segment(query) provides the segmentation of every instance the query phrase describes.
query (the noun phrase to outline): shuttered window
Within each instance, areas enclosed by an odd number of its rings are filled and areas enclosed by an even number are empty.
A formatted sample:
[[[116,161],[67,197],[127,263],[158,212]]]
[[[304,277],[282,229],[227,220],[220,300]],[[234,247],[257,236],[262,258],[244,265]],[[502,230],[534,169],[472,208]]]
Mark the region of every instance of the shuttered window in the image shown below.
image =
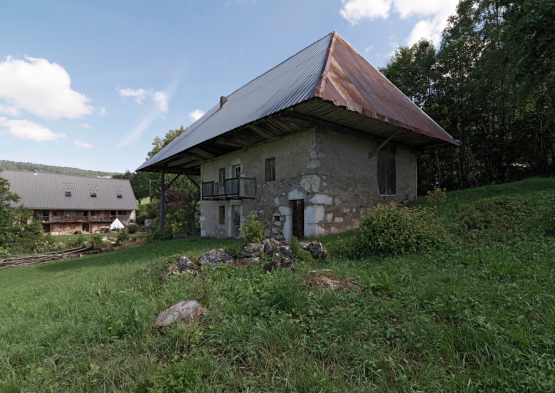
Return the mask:
[[[223,187],[225,183],[226,177],[225,172],[225,168],[223,168],[219,170],[219,187]]]
[[[219,206],[219,224],[225,225],[225,206]]]
[[[387,145],[386,147],[378,152],[378,179],[379,195],[396,195],[396,175],[395,154],[395,150]]]
[[[275,158],[265,159],[265,180],[268,181],[274,181],[275,179]]]

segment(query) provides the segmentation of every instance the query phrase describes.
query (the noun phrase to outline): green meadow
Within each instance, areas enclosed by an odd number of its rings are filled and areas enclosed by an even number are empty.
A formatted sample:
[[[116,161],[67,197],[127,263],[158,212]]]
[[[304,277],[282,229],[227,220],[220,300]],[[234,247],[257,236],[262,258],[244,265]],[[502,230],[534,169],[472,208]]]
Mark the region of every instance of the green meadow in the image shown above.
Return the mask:
[[[224,266],[214,271],[204,270],[196,277],[184,275],[162,279],[164,268],[181,256],[197,257],[208,250],[224,247],[237,251],[240,241],[192,238],[148,243],[143,246],[32,267],[0,270],[0,391],[5,392],[405,392],[554,392],[555,386],[555,254],[554,223],[555,179],[530,179],[523,182],[451,192],[435,212],[452,240],[448,246],[434,251],[393,255],[369,255],[357,260],[351,257],[348,249],[355,232],[320,239],[333,255],[326,261],[299,262],[295,271],[281,270],[265,274],[263,264],[244,267]],[[153,321],[160,312],[181,300],[198,300],[208,311],[195,325],[176,324],[164,329],[153,328]],[[359,286],[334,290],[314,284],[312,269],[331,269],[330,277]],[[425,198],[414,203],[427,206]]]

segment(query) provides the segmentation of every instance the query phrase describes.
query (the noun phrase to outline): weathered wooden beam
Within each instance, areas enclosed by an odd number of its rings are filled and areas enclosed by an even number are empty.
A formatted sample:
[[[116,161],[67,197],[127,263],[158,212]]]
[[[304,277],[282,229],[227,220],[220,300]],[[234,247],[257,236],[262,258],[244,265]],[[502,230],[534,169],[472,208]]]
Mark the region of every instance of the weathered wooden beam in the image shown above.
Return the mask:
[[[375,149],[368,154],[368,159],[370,159],[376,154],[400,132],[398,129],[397,131],[390,136],[386,139]]]
[[[200,188],[199,184],[198,184],[191,178],[189,174],[186,174],[187,178],[200,190]]]
[[[176,174],[178,175],[167,185],[166,190],[170,188],[173,183],[181,176],[181,172],[180,174]]]
[[[164,205],[165,185],[165,172],[161,170],[161,188],[160,209],[160,214],[159,231],[162,232],[164,228]]]

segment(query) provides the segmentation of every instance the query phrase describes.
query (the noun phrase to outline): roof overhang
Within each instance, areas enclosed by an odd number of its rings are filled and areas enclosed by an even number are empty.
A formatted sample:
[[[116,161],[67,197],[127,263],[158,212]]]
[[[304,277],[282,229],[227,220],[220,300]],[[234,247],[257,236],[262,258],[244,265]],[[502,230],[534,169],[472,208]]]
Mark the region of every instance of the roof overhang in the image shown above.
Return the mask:
[[[306,101],[263,118],[244,125],[201,143],[138,171],[151,172],[162,172],[174,174],[181,174],[200,175],[200,167],[203,163],[236,151],[247,149],[258,144],[287,136],[310,128],[319,127],[364,138],[375,139],[378,143],[395,135],[390,141],[402,147],[420,151],[433,147],[453,145],[451,141],[442,141],[435,136],[431,136],[426,132],[383,117],[378,114],[360,108],[360,111],[354,111],[347,108],[319,98],[313,98]]]

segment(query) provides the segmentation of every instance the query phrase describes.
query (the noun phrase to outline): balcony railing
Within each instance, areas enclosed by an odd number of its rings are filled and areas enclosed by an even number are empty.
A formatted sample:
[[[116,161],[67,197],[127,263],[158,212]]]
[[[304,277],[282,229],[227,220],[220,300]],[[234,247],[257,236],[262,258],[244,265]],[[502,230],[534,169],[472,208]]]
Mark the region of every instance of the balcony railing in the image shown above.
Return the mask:
[[[202,182],[202,200],[216,200],[239,199],[256,199],[256,178],[245,178],[241,177],[239,178],[226,179],[223,185],[221,185],[217,182]]]
[[[37,220],[38,220],[44,223],[76,223],[99,222],[109,222],[113,221],[117,218],[121,221],[130,219],[128,215],[111,215],[99,214],[101,215],[87,216],[37,216]]]

